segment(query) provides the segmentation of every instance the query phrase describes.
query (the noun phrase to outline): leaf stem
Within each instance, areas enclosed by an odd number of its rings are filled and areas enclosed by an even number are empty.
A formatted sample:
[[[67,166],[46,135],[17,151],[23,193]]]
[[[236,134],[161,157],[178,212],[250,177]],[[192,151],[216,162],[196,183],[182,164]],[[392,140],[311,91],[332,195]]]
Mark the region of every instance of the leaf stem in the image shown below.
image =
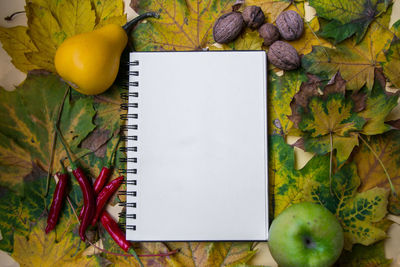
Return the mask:
[[[386,168],[381,160],[379,156],[367,142],[360,134],[359,136],[360,138],[363,142],[373,154],[377,160],[380,164],[384,171],[387,177],[390,187],[391,190],[393,195],[396,196],[397,196],[397,193],[395,189],[393,184],[392,183],[390,176]]]
[[[45,197],[47,197],[49,191],[50,177],[52,174],[52,170],[54,159],[54,155],[56,143],[57,135],[57,130],[56,130],[59,126],[59,124],[61,117],[62,112],[65,101],[66,98],[69,93],[70,89],[70,87],[68,86],[64,94],[63,100],[62,101],[59,107],[56,121],[54,125],[54,132],[52,140],[52,144],[48,172],[46,183]]]

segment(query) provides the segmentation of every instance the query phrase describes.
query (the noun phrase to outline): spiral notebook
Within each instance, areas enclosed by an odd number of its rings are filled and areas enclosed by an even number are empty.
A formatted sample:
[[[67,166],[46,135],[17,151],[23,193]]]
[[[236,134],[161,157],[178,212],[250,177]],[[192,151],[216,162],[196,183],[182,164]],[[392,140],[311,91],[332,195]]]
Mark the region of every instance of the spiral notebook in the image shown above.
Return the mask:
[[[189,241],[268,240],[267,141],[267,72],[266,53],[262,51],[205,51],[203,52],[134,52],[130,54],[129,85],[129,93],[124,95],[129,101],[122,106],[129,110],[124,116],[127,120],[125,133],[127,158],[126,238],[133,241]]]

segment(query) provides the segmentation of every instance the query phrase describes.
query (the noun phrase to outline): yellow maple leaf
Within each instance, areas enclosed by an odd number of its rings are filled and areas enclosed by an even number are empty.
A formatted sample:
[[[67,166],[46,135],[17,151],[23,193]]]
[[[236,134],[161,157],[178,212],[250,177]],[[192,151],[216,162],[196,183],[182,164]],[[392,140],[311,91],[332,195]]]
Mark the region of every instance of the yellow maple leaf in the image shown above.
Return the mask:
[[[22,266],[47,266],[51,267],[56,265],[59,266],[98,266],[98,258],[93,256],[89,257],[83,256],[81,250],[85,249],[82,245],[78,250],[79,236],[75,235],[71,232],[65,232],[58,235],[53,231],[48,234],[45,233],[46,222],[43,218],[33,227],[28,237],[28,238],[16,232],[14,235],[14,250],[11,256]]]
[[[12,28],[8,28],[0,27],[0,40],[12,59],[13,64],[24,73],[34,69],[44,69],[55,72],[54,61],[54,57],[57,47],[67,38],[82,33],[92,31],[94,28],[103,26],[109,23],[115,23],[121,25],[126,22],[122,0],[115,1],[109,0],[62,0],[58,1],[48,0],[31,0],[26,3],[25,8],[28,20],[28,27],[19,26]]]

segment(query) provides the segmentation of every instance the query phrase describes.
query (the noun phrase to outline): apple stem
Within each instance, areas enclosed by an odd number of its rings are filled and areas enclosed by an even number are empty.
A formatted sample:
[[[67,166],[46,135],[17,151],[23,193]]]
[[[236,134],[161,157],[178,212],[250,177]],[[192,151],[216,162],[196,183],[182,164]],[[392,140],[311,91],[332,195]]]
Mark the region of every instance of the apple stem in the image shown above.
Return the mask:
[[[360,138],[367,147],[373,154],[377,160],[380,164],[383,169],[384,172],[387,177],[390,187],[391,190],[393,195],[396,196],[397,196],[397,193],[395,189],[393,184],[392,183],[391,178],[386,168],[381,160],[379,156],[367,142],[360,134],[359,136]]]
[[[152,17],[159,18],[160,16],[158,13],[154,12],[146,12],[136,17],[130,21],[125,24],[122,28],[128,33],[130,33],[129,32],[133,26],[134,26],[140,21],[147,18]]]

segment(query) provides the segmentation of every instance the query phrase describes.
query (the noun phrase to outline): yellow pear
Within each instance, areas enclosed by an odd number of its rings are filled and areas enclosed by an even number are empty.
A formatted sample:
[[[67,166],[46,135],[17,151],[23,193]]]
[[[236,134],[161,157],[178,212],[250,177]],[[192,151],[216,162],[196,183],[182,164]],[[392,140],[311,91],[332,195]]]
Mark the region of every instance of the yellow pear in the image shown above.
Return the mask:
[[[115,24],[109,24],[101,28],[87,33],[78,34],[67,39],[59,46],[56,52],[55,59],[55,67],[59,75],[78,91],[83,94],[90,95],[100,94],[108,89],[114,81],[118,73],[120,57],[128,41],[128,37],[123,28]]]
[[[128,41],[126,30],[141,20],[148,17],[158,17],[157,13],[149,12],[139,16],[127,23],[124,27],[114,24],[108,24],[101,28],[88,32],[76,35],[66,39],[58,48],[56,52],[54,61],[56,70],[61,77],[80,93],[88,95],[94,95],[99,94],[107,90],[113,83],[118,73],[121,55]]]

